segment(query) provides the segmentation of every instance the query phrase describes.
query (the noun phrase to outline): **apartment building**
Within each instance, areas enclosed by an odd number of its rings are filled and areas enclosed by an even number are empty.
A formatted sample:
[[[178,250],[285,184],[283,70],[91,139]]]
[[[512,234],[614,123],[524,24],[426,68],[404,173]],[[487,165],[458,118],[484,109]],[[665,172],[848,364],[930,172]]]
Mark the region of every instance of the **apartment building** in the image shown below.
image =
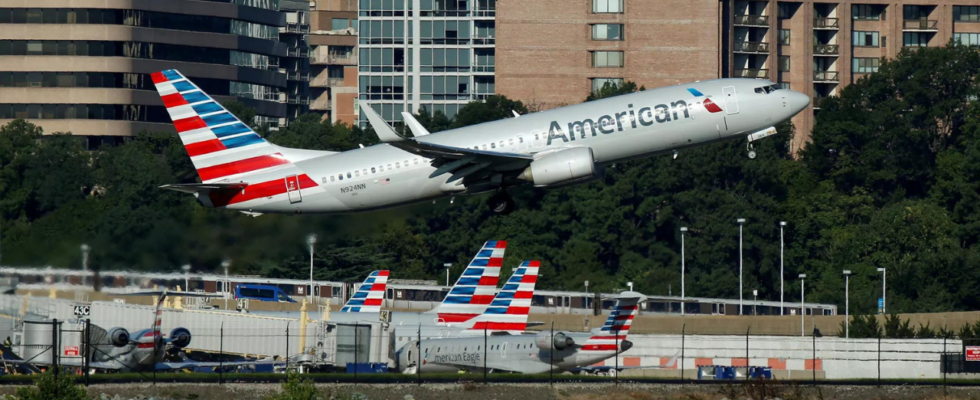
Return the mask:
[[[260,117],[276,121],[287,116],[287,106],[277,100],[278,93],[287,87],[286,76],[278,70],[279,58],[286,56],[286,46],[278,41],[279,28],[286,25],[277,0],[196,1],[192,0],[50,0],[44,1],[6,0],[0,3],[0,125],[14,118],[25,118],[41,126],[46,133],[69,132],[88,137],[90,148],[144,131],[176,132],[150,78],[150,73],[175,67],[221,101],[238,100],[255,109]]]
[[[310,2],[306,0],[280,0],[279,8],[286,18],[286,25],[279,28],[279,41],[286,45],[286,56],[280,58],[280,72],[286,75],[287,84],[281,95],[281,100],[287,104],[287,116],[280,121],[281,126],[286,124],[300,115],[309,111],[310,99],[310,48],[308,43],[310,34]]]
[[[980,0],[857,1],[637,0],[498,0],[497,5],[496,92],[545,109],[580,102],[591,92],[605,84],[631,81],[648,88],[722,77],[741,77],[767,79],[791,89],[810,94],[814,98],[811,107],[793,119],[797,130],[792,149],[797,150],[807,142],[823,98],[838,94],[843,87],[877,70],[882,58],[893,58],[902,50],[930,46],[942,46],[952,40],[971,45],[980,45]]]
[[[320,112],[333,123],[356,124],[359,113],[357,106],[358,83],[358,0],[319,0],[312,2],[310,42],[311,48],[310,62],[311,66],[311,111]]]
[[[495,85],[496,0],[360,0],[358,12],[359,17],[358,42],[359,69],[358,86],[359,101],[369,101],[387,121],[400,124],[402,119],[400,113],[404,111],[415,113],[424,108],[430,112],[440,111],[452,118],[466,103],[483,99],[496,92]],[[358,122],[363,126],[367,123],[362,119]]]

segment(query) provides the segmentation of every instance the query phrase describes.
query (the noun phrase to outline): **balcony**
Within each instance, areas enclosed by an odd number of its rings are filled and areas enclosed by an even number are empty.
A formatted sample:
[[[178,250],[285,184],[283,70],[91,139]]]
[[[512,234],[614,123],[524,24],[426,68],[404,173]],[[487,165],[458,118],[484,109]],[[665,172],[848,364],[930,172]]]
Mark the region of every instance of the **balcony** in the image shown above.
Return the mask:
[[[279,33],[292,33],[305,34],[310,32],[310,27],[308,24],[290,23],[283,27],[279,27]]]
[[[472,12],[473,17],[480,18],[494,18],[496,14],[496,8],[484,8],[476,7]]]
[[[325,54],[321,52],[314,51],[310,59],[310,63],[313,65],[333,65],[356,66],[358,62],[358,56],[357,52],[345,53],[333,53],[333,52]]]
[[[734,51],[740,53],[769,53],[769,43],[765,42],[736,42],[734,45]]]
[[[288,72],[287,75],[287,80],[304,82],[310,80],[310,77],[308,73],[292,72]]]
[[[258,93],[250,92],[236,92],[231,94],[232,96],[240,98],[268,101],[276,102],[280,102],[280,94],[277,92],[262,92]]]
[[[838,82],[838,71],[814,71],[814,82],[834,83]]]
[[[338,87],[344,85],[344,77],[330,77],[325,73],[319,75],[312,80],[310,84],[311,87]]]
[[[309,57],[309,48],[287,48],[287,57],[301,58],[305,58]]]
[[[330,111],[332,108],[330,98],[328,95],[324,94],[317,98],[310,106],[310,111]]]
[[[934,32],[938,31],[938,20],[930,20],[922,19],[920,20],[903,20],[903,30],[908,31],[919,31]]]
[[[472,67],[472,71],[476,73],[492,73],[496,70],[494,65],[477,65]]]
[[[734,18],[734,25],[739,26],[746,26],[769,27],[768,16],[762,15],[735,15]]]
[[[839,29],[839,20],[836,18],[824,18],[818,17],[814,19],[814,29],[832,29],[834,30]]]
[[[310,102],[308,98],[304,97],[300,97],[299,95],[288,95],[287,98],[286,103],[292,105],[309,105]]]
[[[486,37],[488,38],[473,38],[471,43],[475,46],[494,45],[495,43],[495,38],[491,37]]]
[[[839,53],[839,45],[831,44],[818,44],[814,46],[814,56],[837,56]]]
[[[736,69],[734,77],[747,78],[767,79],[769,75],[769,69]]]

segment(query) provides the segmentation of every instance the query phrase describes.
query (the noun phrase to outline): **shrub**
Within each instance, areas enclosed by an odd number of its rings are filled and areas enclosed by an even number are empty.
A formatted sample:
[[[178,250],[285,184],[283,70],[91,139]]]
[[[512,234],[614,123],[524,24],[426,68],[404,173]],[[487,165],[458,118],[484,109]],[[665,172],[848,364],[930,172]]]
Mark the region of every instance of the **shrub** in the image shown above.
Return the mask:
[[[38,375],[34,382],[34,386],[19,388],[16,392],[16,397],[20,400],[84,400],[88,399],[87,393],[81,388],[75,385],[74,377],[63,370],[56,377],[53,368],[39,375]]]

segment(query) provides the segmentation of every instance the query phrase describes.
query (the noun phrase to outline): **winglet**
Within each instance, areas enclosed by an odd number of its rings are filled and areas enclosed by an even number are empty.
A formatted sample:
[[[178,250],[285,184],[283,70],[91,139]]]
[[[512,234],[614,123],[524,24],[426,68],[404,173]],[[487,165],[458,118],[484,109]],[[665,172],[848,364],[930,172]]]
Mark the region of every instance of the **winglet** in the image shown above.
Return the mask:
[[[398,142],[406,139],[396,133],[368,103],[360,103],[361,109],[367,117],[371,125],[379,137],[380,140],[384,142]]]
[[[430,134],[414,117],[411,113],[406,112],[402,112],[403,119],[411,130],[415,137],[419,137],[424,136]]]
[[[514,110],[512,110],[512,112],[515,118],[519,118],[520,116],[521,115]]]

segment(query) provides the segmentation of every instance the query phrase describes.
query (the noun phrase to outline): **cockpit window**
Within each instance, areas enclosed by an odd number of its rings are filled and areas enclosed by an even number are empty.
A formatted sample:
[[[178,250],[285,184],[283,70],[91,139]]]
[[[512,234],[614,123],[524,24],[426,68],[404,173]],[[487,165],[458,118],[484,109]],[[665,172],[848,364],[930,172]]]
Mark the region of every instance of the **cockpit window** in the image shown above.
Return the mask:
[[[781,90],[782,88],[775,84],[773,85],[772,85],[760,87],[755,88],[754,91],[757,93],[764,94],[768,94],[773,92],[777,90]]]

